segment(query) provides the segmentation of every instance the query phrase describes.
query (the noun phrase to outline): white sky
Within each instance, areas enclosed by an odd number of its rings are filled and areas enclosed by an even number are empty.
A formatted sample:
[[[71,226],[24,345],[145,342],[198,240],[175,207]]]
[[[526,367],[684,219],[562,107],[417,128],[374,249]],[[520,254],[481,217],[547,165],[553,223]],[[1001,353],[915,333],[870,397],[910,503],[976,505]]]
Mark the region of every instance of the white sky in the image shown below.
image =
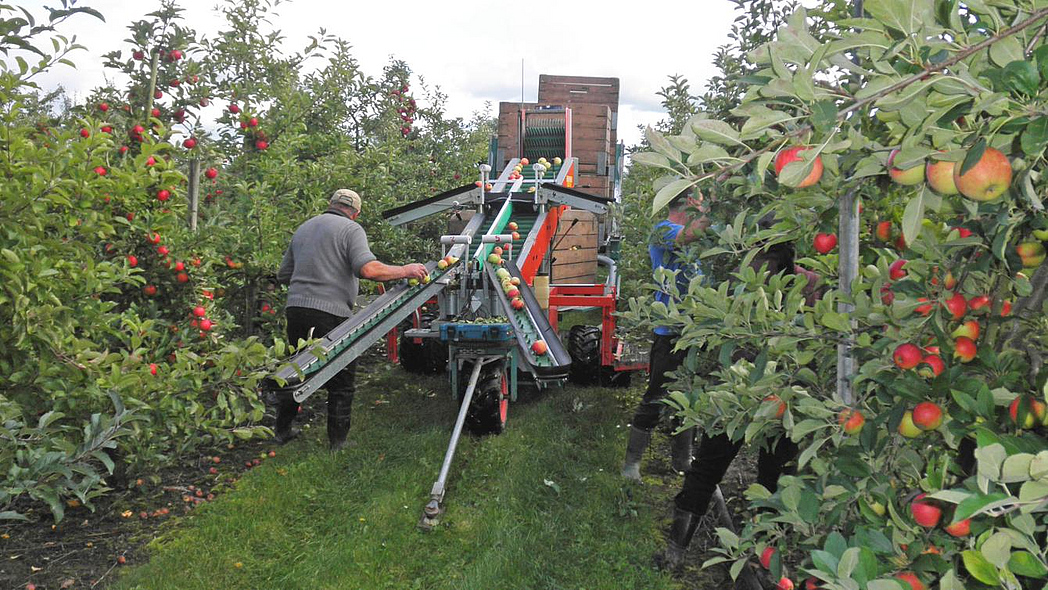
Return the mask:
[[[689,80],[693,95],[701,92],[707,78],[716,72],[710,62],[717,47],[726,43],[734,7],[726,0],[647,0],[640,2],[581,0],[537,3],[482,2],[474,0],[372,2],[323,0],[295,0],[278,5],[273,23],[284,34],[287,49],[300,50],[321,27],[353,44],[355,56],[366,73],[377,76],[391,56],[404,60],[415,73],[448,95],[447,109],[452,116],[468,117],[490,100],[497,115],[497,102],[521,99],[521,59],[524,63],[525,101],[535,101],[539,74],[620,77],[619,136],[628,145],[639,141],[638,125],[655,123],[662,115],[656,91],[666,83],[669,74],[681,74]],[[129,51],[127,25],[160,6],[155,0],[80,0],[77,5],[99,9],[107,23],[81,14],[60,31],[89,48],[71,56],[78,69],[61,67],[39,81],[44,88],[62,84],[75,98],[103,82],[105,74],[99,56],[115,49]],[[186,25],[209,37],[222,24],[213,0],[182,0]],[[42,15],[41,7],[59,5],[58,0],[31,0],[16,3]]]

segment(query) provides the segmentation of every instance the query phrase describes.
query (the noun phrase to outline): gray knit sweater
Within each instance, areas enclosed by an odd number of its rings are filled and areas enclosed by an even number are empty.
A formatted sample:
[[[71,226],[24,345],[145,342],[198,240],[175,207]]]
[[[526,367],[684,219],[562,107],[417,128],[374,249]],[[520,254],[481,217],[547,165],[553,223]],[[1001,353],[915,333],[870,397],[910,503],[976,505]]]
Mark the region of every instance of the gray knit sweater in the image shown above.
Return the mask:
[[[358,292],[361,267],[377,258],[370,250],[364,229],[356,222],[335,211],[328,211],[306,221],[297,229],[287,250],[277,274],[278,281],[290,284],[286,306],[311,308],[343,317],[352,315]]]

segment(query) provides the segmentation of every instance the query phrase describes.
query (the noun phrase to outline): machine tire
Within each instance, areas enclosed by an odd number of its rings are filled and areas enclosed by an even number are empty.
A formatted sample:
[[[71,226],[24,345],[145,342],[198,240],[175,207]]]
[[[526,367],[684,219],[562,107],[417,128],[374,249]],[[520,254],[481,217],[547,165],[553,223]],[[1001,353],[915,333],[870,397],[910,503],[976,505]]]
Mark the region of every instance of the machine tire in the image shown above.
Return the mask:
[[[410,317],[399,325],[401,334],[398,342],[400,362],[404,369],[411,373],[420,374],[436,374],[443,373],[446,369],[448,354],[447,344],[435,338],[423,338],[420,343],[416,343],[414,338],[409,338],[402,332],[413,327]],[[427,326],[438,317],[435,313],[422,313],[420,320],[420,325]]]
[[[496,435],[501,434],[505,429],[509,397],[508,378],[505,361],[490,362],[482,368],[464,424],[466,430],[475,436]],[[473,363],[465,362],[460,373],[460,388],[458,400],[463,401]]]
[[[609,367],[601,366],[601,328],[597,326],[575,325],[569,331],[567,341],[567,349],[572,361],[569,374],[569,380],[573,383],[581,385],[596,385],[616,387],[628,387],[631,380],[631,373],[626,371],[618,372]]]

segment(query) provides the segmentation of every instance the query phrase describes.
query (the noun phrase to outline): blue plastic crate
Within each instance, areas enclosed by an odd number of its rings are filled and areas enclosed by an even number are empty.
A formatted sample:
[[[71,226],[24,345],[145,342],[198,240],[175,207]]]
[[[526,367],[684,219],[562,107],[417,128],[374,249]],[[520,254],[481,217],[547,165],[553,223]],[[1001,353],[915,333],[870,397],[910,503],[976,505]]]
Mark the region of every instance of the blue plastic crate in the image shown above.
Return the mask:
[[[509,323],[486,324],[447,323],[440,325],[440,339],[445,342],[503,342],[510,341],[515,338],[512,327]]]

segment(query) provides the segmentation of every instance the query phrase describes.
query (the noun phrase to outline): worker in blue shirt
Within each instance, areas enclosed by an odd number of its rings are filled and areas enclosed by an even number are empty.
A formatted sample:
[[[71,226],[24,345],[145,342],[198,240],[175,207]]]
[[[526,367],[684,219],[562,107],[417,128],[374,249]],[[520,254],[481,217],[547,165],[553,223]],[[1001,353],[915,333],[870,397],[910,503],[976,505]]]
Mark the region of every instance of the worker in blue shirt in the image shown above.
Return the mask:
[[[652,267],[659,290],[655,296],[656,301],[669,305],[674,298],[673,292],[687,292],[689,281],[702,273],[696,264],[683,261],[683,250],[686,245],[702,237],[711,223],[703,206],[701,193],[694,197],[688,189],[669,202],[667,218],[655,225],[649,248]],[[662,401],[668,394],[666,386],[670,379],[666,374],[678,370],[684,359],[686,350],[674,350],[679,333],[669,326],[656,326],[649,359],[649,383],[631,422],[622,476],[640,481],[640,461],[650,442],[653,429],[657,426],[666,406]],[[686,471],[691,461],[691,450],[694,433],[692,428],[674,436],[672,447],[672,467],[678,471]]]

